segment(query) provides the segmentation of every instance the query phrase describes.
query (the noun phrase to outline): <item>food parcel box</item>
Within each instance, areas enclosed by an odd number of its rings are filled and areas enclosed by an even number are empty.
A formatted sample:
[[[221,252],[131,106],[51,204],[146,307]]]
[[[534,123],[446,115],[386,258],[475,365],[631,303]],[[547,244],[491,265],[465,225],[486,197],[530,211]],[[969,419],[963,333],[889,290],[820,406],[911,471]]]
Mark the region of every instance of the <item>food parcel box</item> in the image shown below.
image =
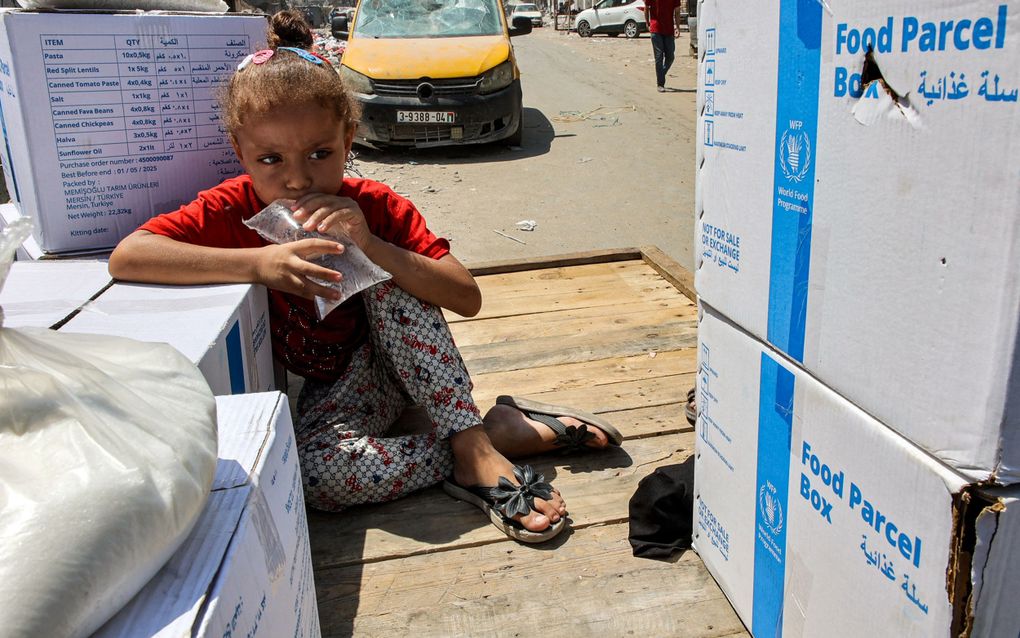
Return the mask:
[[[43,253],[56,253],[111,247],[153,215],[172,210],[193,199],[197,193],[241,172],[222,124],[215,94],[247,54],[264,46],[266,18],[228,14],[104,13],[0,11],[0,124],[5,138],[0,150],[8,192],[22,214],[36,219],[34,236]]]
[[[994,2],[856,0],[743,2],[736,0],[707,0],[702,3],[697,185],[696,288],[704,300],[758,337],[770,342],[842,395],[949,464],[977,479],[993,477],[1005,483],[1020,481],[1020,267],[1020,5]]]
[[[57,262],[13,262],[5,284],[0,290],[0,305],[3,315],[3,326],[9,328],[37,327],[42,328],[54,328],[60,325],[90,300],[99,296],[112,282],[106,261],[61,261]]]
[[[140,636],[181,637],[315,637],[320,635],[305,508],[292,423],[286,397],[278,392],[217,398],[219,460],[210,498],[193,531],[163,569],[94,636],[105,638],[135,638]]]
[[[15,260],[24,261],[55,259],[83,259],[88,258],[93,259],[108,258],[113,248],[88,249],[49,254],[43,252],[34,236],[30,236],[16,249]],[[15,204],[9,202],[0,205],[0,231],[2,231],[15,221],[21,219],[22,215]]]
[[[88,303],[60,329],[69,332],[116,335],[144,341],[168,343],[188,357],[203,373],[215,395],[265,391],[275,389],[273,360],[270,342],[266,289],[259,285],[240,284],[226,285],[175,286],[115,283],[94,300]],[[46,262],[47,267],[60,262]]]
[[[1020,607],[1015,603],[1020,580],[1020,487],[982,489],[835,393],[773,349],[704,307],[699,327],[698,421],[696,443],[694,546],[754,636],[957,636],[970,629],[973,636],[1016,636],[1020,630]]]

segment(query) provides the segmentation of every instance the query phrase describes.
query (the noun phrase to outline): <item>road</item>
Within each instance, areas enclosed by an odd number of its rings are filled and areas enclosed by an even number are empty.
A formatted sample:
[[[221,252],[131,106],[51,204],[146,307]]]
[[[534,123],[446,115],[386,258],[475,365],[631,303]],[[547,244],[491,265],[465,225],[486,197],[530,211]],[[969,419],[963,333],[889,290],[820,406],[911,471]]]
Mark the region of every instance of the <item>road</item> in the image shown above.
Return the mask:
[[[686,32],[676,41],[678,56],[667,80],[668,93],[656,92],[650,37],[646,34],[633,40],[600,36],[586,39],[546,26],[513,40],[521,69],[524,100],[524,141],[520,149],[497,145],[411,150],[357,148],[356,166],[365,176],[385,183],[417,204],[434,232],[450,239],[454,254],[468,265],[482,261],[537,257],[588,250],[655,245],[689,269],[693,267],[696,61],[687,54],[689,43]],[[535,230],[526,233],[515,226],[521,220],[535,220]]]

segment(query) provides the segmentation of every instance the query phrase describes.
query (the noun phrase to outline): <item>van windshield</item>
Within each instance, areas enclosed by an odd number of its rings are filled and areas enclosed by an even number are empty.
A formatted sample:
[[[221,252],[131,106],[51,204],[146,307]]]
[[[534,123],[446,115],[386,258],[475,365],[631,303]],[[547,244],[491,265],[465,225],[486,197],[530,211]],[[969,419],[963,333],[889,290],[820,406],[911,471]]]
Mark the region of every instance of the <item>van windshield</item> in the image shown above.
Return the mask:
[[[357,36],[380,38],[407,38],[500,35],[503,31],[498,0],[362,0],[356,14],[353,34]]]

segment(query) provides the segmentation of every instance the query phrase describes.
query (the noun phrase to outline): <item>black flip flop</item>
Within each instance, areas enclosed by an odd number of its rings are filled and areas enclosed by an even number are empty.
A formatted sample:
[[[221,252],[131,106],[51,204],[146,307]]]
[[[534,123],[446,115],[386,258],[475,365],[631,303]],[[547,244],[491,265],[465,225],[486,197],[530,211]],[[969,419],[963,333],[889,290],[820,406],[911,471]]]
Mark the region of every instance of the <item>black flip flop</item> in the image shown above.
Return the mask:
[[[536,497],[545,500],[551,499],[553,491],[551,484],[544,482],[544,475],[536,474],[531,466],[520,466],[514,465],[514,474],[520,484],[513,484],[506,477],[500,476],[497,487],[474,486],[464,487],[449,479],[443,482],[443,490],[451,496],[476,506],[488,515],[492,524],[503,532],[509,537],[524,543],[540,543],[551,539],[564,530],[566,522],[565,516],[541,532],[528,530],[511,517],[517,514],[526,514],[531,510],[538,511],[533,504]]]
[[[692,388],[688,391],[687,398],[687,402],[685,406],[685,410],[686,418],[691,426],[695,426],[697,421],[696,396],[696,388]]]
[[[527,416],[548,426],[557,434],[556,446],[566,452],[577,451],[589,451],[595,449],[584,444],[595,437],[594,433],[588,431],[588,426],[594,426],[605,433],[611,445],[616,446],[622,445],[623,435],[606,420],[593,414],[568,407],[544,403],[507,395],[499,395],[496,400],[497,404],[506,405],[516,408]],[[567,426],[556,417],[571,417],[584,422],[581,426]]]

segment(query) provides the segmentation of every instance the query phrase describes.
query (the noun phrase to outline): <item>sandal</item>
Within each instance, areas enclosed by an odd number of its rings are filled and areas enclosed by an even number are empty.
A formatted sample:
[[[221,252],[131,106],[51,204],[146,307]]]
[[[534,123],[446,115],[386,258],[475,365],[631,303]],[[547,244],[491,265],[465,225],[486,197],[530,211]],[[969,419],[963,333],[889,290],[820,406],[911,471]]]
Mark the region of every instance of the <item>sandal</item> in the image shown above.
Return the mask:
[[[566,518],[564,517],[541,532],[530,531],[511,517],[519,514],[524,515],[533,510],[538,511],[534,503],[535,498],[546,500],[551,499],[553,492],[551,484],[544,482],[544,475],[536,474],[530,465],[521,466],[514,465],[513,472],[520,484],[514,484],[504,476],[499,477],[497,487],[472,486],[464,487],[454,482],[452,478],[443,482],[443,490],[452,497],[474,505],[490,516],[491,523],[509,537],[524,543],[540,543],[551,539],[559,534],[565,528]]]
[[[593,414],[567,407],[543,403],[507,395],[499,395],[495,403],[513,407],[520,411],[527,417],[545,424],[556,433],[556,446],[564,452],[585,451],[593,450],[585,444],[596,436],[593,432],[588,431],[589,426],[597,428],[605,433],[611,445],[620,446],[623,441],[623,436],[618,430],[605,420]],[[556,417],[571,417],[584,422],[579,426],[568,426]]]
[[[692,388],[688,391],[687,400],[685,407],[686,418],[691,426],[695,426],[696,424],[698,414],[697,411],[695,398],[696,396],[696,388]]]

